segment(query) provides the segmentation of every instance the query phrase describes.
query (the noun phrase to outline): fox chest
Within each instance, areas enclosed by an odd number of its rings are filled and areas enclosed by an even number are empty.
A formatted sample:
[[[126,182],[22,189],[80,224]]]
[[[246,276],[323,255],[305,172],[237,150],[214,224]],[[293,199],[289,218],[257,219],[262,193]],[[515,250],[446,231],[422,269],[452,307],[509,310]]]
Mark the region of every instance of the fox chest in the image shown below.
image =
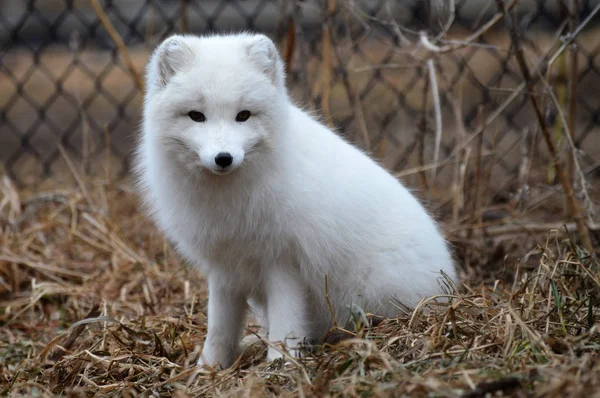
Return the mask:
[[[208,208],[200,206],[193,209],[186,209],[180,208],[176,217],[171,218],[173,230],[176,235],[175,240],[185,242],[186,251],[194,251],[200,256],[212,263],[225,264],[248,262],[264,262],[275,261],[290,250],[290,235],[285,223],[277,218],[273,208],[269,209],[265,208]]]

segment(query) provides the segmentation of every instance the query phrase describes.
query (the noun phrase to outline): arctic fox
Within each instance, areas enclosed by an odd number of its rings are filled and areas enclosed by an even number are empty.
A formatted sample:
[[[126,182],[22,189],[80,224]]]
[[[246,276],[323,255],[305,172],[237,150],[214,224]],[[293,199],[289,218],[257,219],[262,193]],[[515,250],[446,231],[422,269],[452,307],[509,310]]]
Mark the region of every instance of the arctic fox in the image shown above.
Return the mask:
[[[227,367],[238,357],[247,310],[251,309],[260,321],[269,343],[268,360],[283,356],[282,352],[299,355],[298,343],[318,341],[332,327],[334,318],[342,325],[350,321],[352,304],[384,317],[398,314],[399,306],[413,306],[424,297],[440,293],[441,271],[454,280],[456,275],[449,250],[433,219],[405,187],[375,162],[292,103],[285,87],[284,65],[273,42],[263,34],[242,34],[204,36],[176,35],[166,39],[154,52],[147,67],[147,88],[143,112],[143,129],[136,156],[137,187],[152,218],[182,256],[205,272],[209,285],[208,332],[198,364]],[[325,277],[328,281],[329,308],[325,293]],[[284,342],[285,349],[274,342]]]

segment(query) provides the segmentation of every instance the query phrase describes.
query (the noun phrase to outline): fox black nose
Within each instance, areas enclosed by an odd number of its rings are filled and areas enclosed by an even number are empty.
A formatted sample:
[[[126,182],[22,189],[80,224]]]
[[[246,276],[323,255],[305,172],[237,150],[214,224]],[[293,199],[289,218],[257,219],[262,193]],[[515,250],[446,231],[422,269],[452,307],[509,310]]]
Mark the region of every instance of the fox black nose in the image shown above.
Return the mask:
[[[222,168],[225,168],[231,165],[233,161],[233,158],[230,153],[226,152],[221,152],[216,155],[215,159],[215,163]]]

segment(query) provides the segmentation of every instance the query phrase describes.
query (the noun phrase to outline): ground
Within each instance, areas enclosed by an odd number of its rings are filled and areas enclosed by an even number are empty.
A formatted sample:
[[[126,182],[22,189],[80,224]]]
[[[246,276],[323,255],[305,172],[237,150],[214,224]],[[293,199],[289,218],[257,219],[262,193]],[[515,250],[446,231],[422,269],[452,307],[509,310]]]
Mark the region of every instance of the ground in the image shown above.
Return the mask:
[[[449,304],[437,304],[432,298],[413,312],[376,323],[359,313],[352,331],[332,333],[349,339],[330,339],[303,359],[267,364],[260,345],[246,353],[230,370],[210,371],[194,367],[206,332],[206,288],[200,273],[180,262],[168,244],[139,211],[135,197],[128,182],[87,181],[68,189],[30,192],[16,188],[4,177],[0,205],[0,346],[0,391],[7,396],[196,396],[217,395],[240,396],[448,396],[483,397],[498,394],[517,396],[591,396],[600,390],[598,315],[600,278],[597,259],[577,245],[572,234],[559,230],[523,234],[513,240],[510,253],[503,255],[498,267],[477,280],[460,263],[465,285],[454,290]]]

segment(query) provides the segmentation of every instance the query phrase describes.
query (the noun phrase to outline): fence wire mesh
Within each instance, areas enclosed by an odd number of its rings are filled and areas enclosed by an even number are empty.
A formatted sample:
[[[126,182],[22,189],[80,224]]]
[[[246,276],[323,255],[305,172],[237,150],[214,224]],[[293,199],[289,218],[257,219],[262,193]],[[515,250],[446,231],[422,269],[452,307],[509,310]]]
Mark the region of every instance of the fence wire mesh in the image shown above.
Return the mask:
[[[226,32],[246,29],[265,32],[276,40],[289,66],[289,87],[299,103],[311,107],[342,134],[371,152],[391,169],[425,184],[435,169],[438,186],[447,186],[462,149],[469,148],[475,132],[482,131],[482,156],[491,164],[487,176],[499,188],[516,191],[530,160],[545,167],[528,167],[541,174],[540,180],[553,180],[551,164],[538,133],[539,127],[529,101],[505,25],[493,0],[424,1],[412,0],[327,0],[319,1],[281,0],[125,1],[31,0],[19,2],[3,2],[0,6],[0,160],[7,174],[17,183],[25,185],[55,178],[74,166],[90,173],[126,174],[139,121],[141,93],[135,74],[141,76],[150,51],[163,39],[174,32]],[[600,79],[600,32],[594,18],[544,75],[568,117],[579,161],[587,177],[596,174],[600,159],[600,96],[596,95]],[[518,31],[532,68],[550,57],[581,21],[592,15],[599,2],[590,0],[534,1],[506,2],[516,17]],[[546,96],[541,98],[546,116],[560,150],[566,150],[566,130],[556,106]],[[102,21],[104,14],[126,47],[123,52]]]

